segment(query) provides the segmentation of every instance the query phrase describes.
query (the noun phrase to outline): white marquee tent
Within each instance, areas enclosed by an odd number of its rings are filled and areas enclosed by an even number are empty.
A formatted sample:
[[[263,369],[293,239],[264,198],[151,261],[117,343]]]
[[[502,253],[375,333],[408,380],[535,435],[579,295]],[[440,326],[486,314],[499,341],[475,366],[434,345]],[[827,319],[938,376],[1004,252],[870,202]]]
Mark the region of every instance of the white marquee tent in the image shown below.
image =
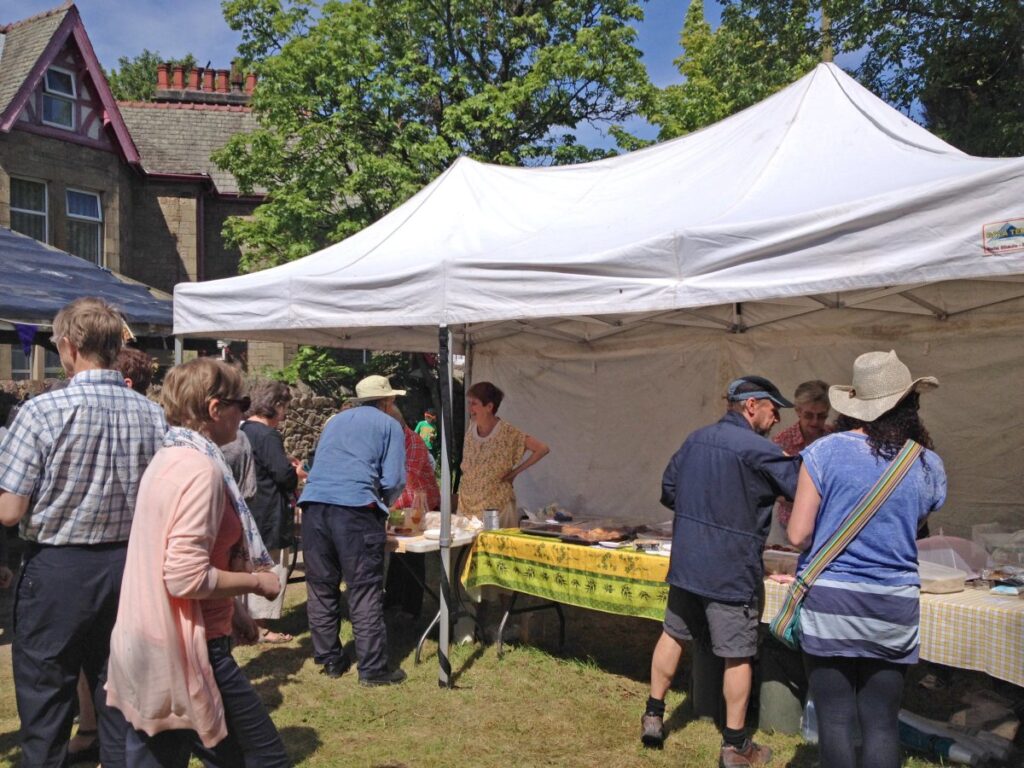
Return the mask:
[[[963,155],[878,99],[834,66],[825,64],[773,97],[702,131],[621,157],[574,167],[511,169],[462,159],[405,204],[361,232],[302,260],[256,274],[175,288],[175,334],[394,350],[436,351],[441,327],[467,355],[470,381],[493,380],[508,393],[502,416],[552,445],[552,455],[516,480],[520,503],[534,507],[554,501],[587,515],[650,522],[671,516],[657,504],[661,471],[686,433],[720,416],[725,383],[742,372],[766,375],[787,391],[811,377],[847,384],[855,355],[873,349],[895,349],[916,375],[936,375],[943,386],[925,399],[925,418],[950,474],[950,496],[931,528],[969,535],[971,524],[996,521],[1020,528],[1024,510],[1024,435],[1015,403],[1024,390],[1024,159],[984,159]],[[441,682],[446,681],[447,626],[442,624]]]
[[[1021,428],[1007,423],[1024,378],[1024,159],[984,159],[965,155],[895,111],[830,63],[824,65],[758,105],[699,132],[623,156],[574,167],[512,169],[461,159],[409,201],[364,231],[301,260],[255,274],[175,288],[176,334],[392,350],[437,350],[439,326],[450,328],[456,348],[470,353],[471,380],[493,379],[509,393],[503,416],[553,445],[553,455],[516,481],[521,501],[532,506],[554,501],[589,514],[639,520],[666,519],[657,504],[659,473],[686,432],[717,417],[725,382],[741,372],[761,372],[788,390],[809,377],[845,382],[856,353],[894,347],[915,373],[938,375],[944,386],[927,400],[926,418],[951,471],[951,498],[938,524],[962,532],[975,521],[1019,521],[1024,505]]]

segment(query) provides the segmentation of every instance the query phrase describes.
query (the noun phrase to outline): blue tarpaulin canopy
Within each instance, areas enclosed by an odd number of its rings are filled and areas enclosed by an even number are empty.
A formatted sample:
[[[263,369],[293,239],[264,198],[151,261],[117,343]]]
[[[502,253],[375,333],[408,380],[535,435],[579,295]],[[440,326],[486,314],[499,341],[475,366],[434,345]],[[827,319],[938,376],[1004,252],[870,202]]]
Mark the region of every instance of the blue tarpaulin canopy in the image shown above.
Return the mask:
[[[0,311],[0,320],[18,324],[49,325],[57,312],[68,303],[80,297],[91,296],[101,298],[120,310],[137,335],[171,335],[173,322],[171,297],[167,294],[6,228],[0,227]]]

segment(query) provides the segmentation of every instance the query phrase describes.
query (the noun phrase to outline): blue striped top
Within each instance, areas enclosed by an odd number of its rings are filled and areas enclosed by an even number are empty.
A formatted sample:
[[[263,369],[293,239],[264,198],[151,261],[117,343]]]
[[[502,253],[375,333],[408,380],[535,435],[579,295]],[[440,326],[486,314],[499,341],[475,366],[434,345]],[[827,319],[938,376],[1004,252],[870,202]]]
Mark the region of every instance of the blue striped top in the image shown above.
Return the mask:
[[[916,663],[918,655],[919,598],[916,535],[919,523],[946,500],[946,477],[942,461],[934,452],[925,451],[903,481],[860,533],[829,566],[808,592],[801,611],[801,646],[806,653],[817,656],[870,657],[901,663]],[[810,547],[800,558],[800,571],[829,539],[842,521],[887,467],[888,462],[872,455],[865,436],[847,431],[822,438],[803,450],[804,465],[822,498]]]

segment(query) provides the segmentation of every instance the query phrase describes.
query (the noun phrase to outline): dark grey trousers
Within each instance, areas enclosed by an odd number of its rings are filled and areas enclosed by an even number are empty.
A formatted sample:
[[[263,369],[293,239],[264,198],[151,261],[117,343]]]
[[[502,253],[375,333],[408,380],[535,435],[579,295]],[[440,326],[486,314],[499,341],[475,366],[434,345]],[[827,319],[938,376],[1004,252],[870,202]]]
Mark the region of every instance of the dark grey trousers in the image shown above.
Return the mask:
[[[108,545],[82,546],[41,546],[28,543],[16,594],[12,659],[15,690],[21,724],[22,764],[28,768],[44,768],[64,765],[77,696],[76,689],[80,669],[84,670],[94,697],[97,712],[102,762],[105,767],[120,768],[124,765],[124,737],[127,725],[120,712],[106,706],[105,681],[110,636],[116,617],[127,543]]]
[[[387,673],[387,636],[383,610],[384,559],[386,539],[384,515],[375,509],[347,507],[313,502],[303,506],[302,540],[308,598],[307,609],[315,662],[323,664],[340,660],[345,654],[339,639],[341,617],[339,584],[343,578],[346,583],[349,618],[353,627],[360,679],[378,678]]]

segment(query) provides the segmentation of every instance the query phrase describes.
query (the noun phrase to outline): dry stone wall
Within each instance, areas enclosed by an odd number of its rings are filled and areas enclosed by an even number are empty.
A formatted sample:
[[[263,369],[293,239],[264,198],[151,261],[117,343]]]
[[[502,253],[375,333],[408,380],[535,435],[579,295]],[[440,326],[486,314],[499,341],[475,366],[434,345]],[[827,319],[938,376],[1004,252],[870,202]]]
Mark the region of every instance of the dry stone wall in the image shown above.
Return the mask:
[[[315,394],[304,388],[292,388],[292,398],[287,417],[280,427],[284,440],[286,453],[307,462],[314,451],[325,422],[339,410],[341,404],[333,398]]]

